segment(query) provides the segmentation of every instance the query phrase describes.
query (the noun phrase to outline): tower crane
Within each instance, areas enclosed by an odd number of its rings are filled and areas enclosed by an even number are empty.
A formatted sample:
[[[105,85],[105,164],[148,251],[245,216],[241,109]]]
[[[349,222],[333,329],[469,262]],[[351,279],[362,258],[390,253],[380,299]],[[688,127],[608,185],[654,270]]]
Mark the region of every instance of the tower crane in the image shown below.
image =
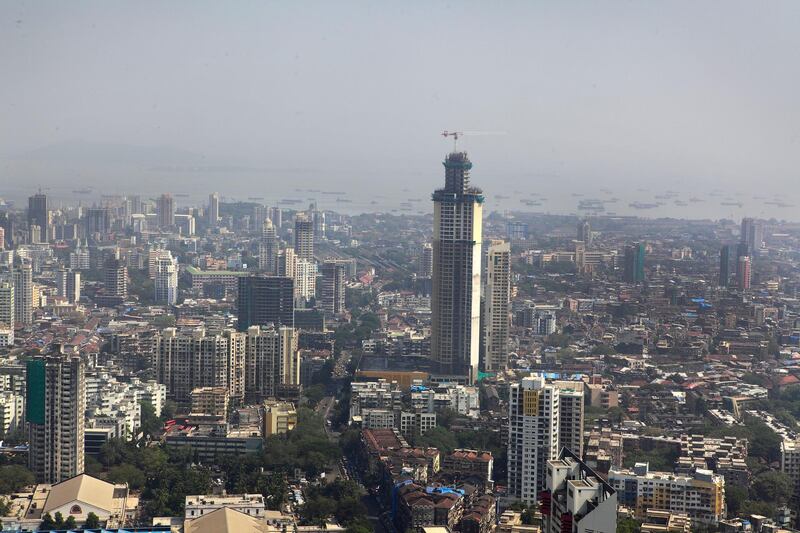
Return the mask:
[[[440,134],[445,138],[449,137],[453,137],[454,147],[453,151],[457,151],[457,142],[459,138],[465,136],[499,135],[506,135],[506,132],[498,131],[451,131],[445,130]]]

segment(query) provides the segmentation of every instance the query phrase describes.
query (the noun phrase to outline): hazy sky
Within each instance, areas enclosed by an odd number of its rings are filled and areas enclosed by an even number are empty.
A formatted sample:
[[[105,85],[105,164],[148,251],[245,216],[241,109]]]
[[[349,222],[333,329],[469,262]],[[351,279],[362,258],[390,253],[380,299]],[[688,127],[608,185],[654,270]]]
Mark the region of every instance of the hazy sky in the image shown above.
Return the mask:
[[[440,161],[452,144],[438,136],[442,129],[505,131],[507,135],[468,138],[463,142],[474,162],[473,181],[494,193],[607,186],[618,189],[699,187],[800,195],[800,2],[671,1],[405,2],[295,2],[1,2],[0,10],[0,196],[42,183],[65,187],[106,180],[124,191],[136,187],[255,190],[262,196],[297,185],[348,190],[397,190],[396,182],[426,194],[442,181]],[[202,172],[181,166],[241,167]],[[178,165],[167,173],[152,169],[163,164]]]

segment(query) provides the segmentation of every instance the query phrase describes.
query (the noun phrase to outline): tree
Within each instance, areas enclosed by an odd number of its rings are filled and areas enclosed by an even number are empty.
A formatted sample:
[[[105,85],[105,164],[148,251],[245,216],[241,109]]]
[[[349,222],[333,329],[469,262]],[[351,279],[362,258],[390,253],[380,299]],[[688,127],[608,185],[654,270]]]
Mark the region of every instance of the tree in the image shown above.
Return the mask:
[[[370,533],[374,530],[368,520],[363,519],[359,519],[354,521],[349,525],[345,531],[345,533]]]
[[[747,499],[748,495],[748,491],[745,487],[734,485],[729,485],[725,487],[725,499],[728,512],[730,516],[738,516],[739,512]]]
[[[155,435],[162,426],[161,422],[155,414],[155,409],[150,401],[140,401],[141,409],[141,430],[144,435]]]
[[[11,503],[9,499],[5,498],[0,498],[0,516],[7,516],[11,509]],[[3,529],[1,528],[0,528],[1,531]]]
[[[95,529],[100,528],[100,524],[99,517],[94,513],[90,512],[87,516],[84,526],[85,529]]]
[[[102,445],[99,456],[101,463],[107,468],[120,464],[125,461],[127,453],[126,444],[123,440],[114,438],[116,439],[110,439]]]
[[[64,521],[63,528],[69,530],[73,530],[77,528],[77,525],[76,520],[74,516],[70,516]]]
[[[555,334],[548,335],[545,339],[545,345],[552,346],[562,348],[566,348],[568,345],[570,340],[568,335],[553,333]]]
[[[146,480],[145,474],[135,466],[127,463],[124,463],[120,465],[112,467],[109,472],[107,478],[109,482],[116,483],[127,483],[130,489],[138,491],[144,487]]]
[[[758,499],[777,506],[781,506],[786,504],[792,496],[794,486],[792,480],[787,474],[776,471],[767,471],[757,476],[752,485],[752,493]]]
[[[310,405],[316,405],[325,395],[325,386],[321,384],[316,384],[304,389],[304,395],[308,398]]]
[[[594,355],[612,355],[616,352],[613,347],[607,344],[599,344],[593,348],[592,353]]]
[[[57,528],[56,523],[52,517],[49,513],[45,513],[42,517],[42,521],[39,527],[39,530],[47,531],[52,530]]]
[[[55,525],[55,529],[62,529],[64,525],[64,520],[63,516],[61,512],[56,512],[54,516]]]
[[[34,484],[35,480],[34,474],[22,465],[7,465],[0,467],[0,494],[7,494],[16,492],[27,486]]]
[[[442,453],[449,454],[458,446],[458,442],[453,432],[443,427],[436,427],[429,430],[423,435],[416,440],[418,446],[438,448]]]
[[[635,533],[640,531],[641,524],[637,521],[633,519],[629,518],[625,518],[618,520],[616,533]]]
[[[780,450],[781,438],[773,431],[764,424],[760,422],[752,424],[748,424],[748,427],[752,429],[753,433],[749,450],[749,455],[763,458],[768,462],[776,461],[780,459]]]
[[[162,409],[162,413],[161,418],[163,420],[169,420],[174,418],[176,414],[177,410],[177,406],[175,402],[171,400],[167,400],[164,405]]]

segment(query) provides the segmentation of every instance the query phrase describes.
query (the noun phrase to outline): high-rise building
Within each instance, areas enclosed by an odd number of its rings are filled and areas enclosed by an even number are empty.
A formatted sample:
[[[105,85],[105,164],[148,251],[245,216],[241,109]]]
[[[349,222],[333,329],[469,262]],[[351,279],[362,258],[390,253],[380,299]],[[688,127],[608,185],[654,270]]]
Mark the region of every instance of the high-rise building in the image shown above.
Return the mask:
[[[761,248],[764,238],[764,228],[762,222],[753,218],[743,218],[741,223],[740,242],[747,246],[747,255],[751,256],[756,255]]]
[[[110,230],[111,224],[110,210],[106,207],[91,207],[86,210],[85,218],[86,236],[89,239],[93,239],[96,234],[105,234]]]
[[[279,245],[276,228],[268,217],[263,223],[261,239],[259,243],[259,268],[266,273],[276,276],[278,269],[277,265],[278,259]]]
[[[124,300],[127,298],[127,266],[119,260],[114,258],[109,258],[104,265],[104,281],[105,293],[109,296],[118,297]]]
[[[584,381],[571,381],[559,380],[552,383],[559,389],[559,449],[567,448],[580,457],[583,457],[584,434]]]
[[[721,287],[726,287],[729,285],[732,271],[736,268],[736,261],[739,261],[735,256],[735,245],[727,244],[722,246],[720,253],[720,259],[719,280],[718,285]]]
[[[639,283],[644,281],[645,277],[644,263],[645,261],[645,245],[642,243],[634,243],[625,247],[624,254],[624,281],[628,283]]]
[[[539,492],[546,488],[547,462],[557,458],[559,451],[563,448],[574,449],[575,454],[580,455],[583,444],[583,430],[584,418],[582,382],[557,381],[549,384],[543,376],[531,375],[510,386],[508,458],[508,494],[527,503],[536,503]]]
[[[532,312],[532,318],[531,325],[534,335],[547,336],[556,332],[557,328],[557,317],[555,309],[538,309],[534,308]]]
[[[617,533],[617,491],[598,474],[583,462],[580,455],[567,449],[562,449],[558,459],[547,462],[547,489],[542,494],[541,512],[543,517],[543,533]]]
[[[445,186],[433,193],[434,209],[432,297],[431,350],[432,358],[439,364],[441,373],[465,377],[470,383],[477,379],[480,345],[480,310],[482,221],[482,206],[484,199],[480,190],[469,185],[469,176],[472,165],[465,152],[455,152],[448,155],[444,162],[445,172]]]
[[[309,209],[310,215],[313,225],[314,239],[317,243],[325,240],[326,230],[326,226],[325,213],[317,208],[316,202],[310,205]]]
[[[50,225],[50,214],[48,206],[48,200],[46,195],[41,192],[29,197],[28,210],[28,226],[35,225],[40,227],[42,241],[49,241],[49,236],[48,232]]]
[[[508,364],[508,343],[510,323],[511,262],[511,249],[509,243],[499,240],[493,240],[490,245],[487,252],[486,283],[484,295],[484,310],[483,369],[487,372],[495,372],[505,370]]]
[[[509,221],[507,224],[507,231],[508,239],[513,242],[524,240],[528,239],[529,229],[529,224],[525,222],[519,221]]]
[[[256,231],[263,231],[264,224],[268,218],[268,209],[265,205],[254,205],[251,219],[252,229]]]
[[[177,260],[173,258],[171,256],[157,259],[156,264],[156,271],[154,281],[154,298],[155,302],[164,304],[173,305],[177,303],[178,289],[178,269]]]
[[[433,248],[431,243],[424,243],[421,250],[420,256],[419,275],[423,278],[431,278],[433,274]]]
[[[298,349],[298,337],[296,331],[290,327],[268,327],[252,326],[247,329],[245,364],[245,390],[248,401],[261,401],[265,399],[279,397],[279,385],[300,385],[300,355]]]
[[[32,244],[37,244],[42,242],[42,228],[35,224],[31,224],[33,225],[29,225],[29,233],[28,242]]]
[[[345,273],[346,265],[334,260],[326,260],[322,266],[322,276],[321,307],[324,313],[330,316],[335,316],[345,312]]]
[[[508,458],[508,495],[529,504],[536,504],[539,491],[545,490],[547,462],[557,458],[559,450],[559,390],[555,385],[547,384],[542,376],[531,376],[522,378],[521,382],[512,384],[510,388]]]
[[[59,296],[66,299],[66,301],[72,304],[76,303],[80,300],[81,292],[81,276],[80,271],[61,269],[56,274],[56,281],[58,293]]]
[[[743,256],[738,258],[737,277],[737,286],[740,291],[749,290],[751,286],[751,258],[748,256]]]
[[[298,258],[314,261],[314,222],[304,213],[298,213],[295,218],[294,241],[294,250]]]
[[[4,251],[5,249],[5,230],[1,225],[0,227],[0,251]]]
[[[164,193],[159,198],[157,202],[157,206],[158,224],[160,229],[164,229],[172,227],[174,225],[175,203],[173,197],[168,193]]]
[[[584,219],[578,222],[577,229],[577,240],[584,242],[587,249],[592,248],[593,238],[590,221],[588,219]]]
[[[15,323],[25,325],[31,325],[33,318],[33,290],[32,267],[30,262],[23,260],[14,267],[13,275],[15,303]]]
[[[277,272],[278,276],[282,276],[291,278],[295,277],[297,262],[297,256],[293,248],[286,248],[278,252],[278,257]]]
[[[297,258],[294,267],[294,285],[295,303],[296,307],[304,307],[307,302],[315,297],[318,271],[317,264],[308,260]]]
[[[282,211],[280,207],[276,206],[270,208],[269,213],[269,217],[272,221],[274,225],[277,229],[281,229],[282,225]]]
[[[26,385],[26,418],[29,436],[29,466],[40,483],[57,483],[80,474],[84,471],[84,441],[86,398],[85,368],[83,360],[77,356],[68,356],[58,353],[51,356],[37,357],[27,362]]]
[[[175,214],[174,219],[176,228],[182,236],[191,236],[195,235],[196,231],[196,227],[195,220],[194,216],[190,214]]]
[[[3,244],[3,248],[13,249],[14,245],[14,222],[9,213],[5,212],[0,212],[0,226],[3,230],[4,238]]]
[[[174,328],[167,328],[153,337],[153,364],[158,382],[166,385],[168,397],[178,402],[187,403],[190,399],[192,390],[199,387],[222,387],[226,388],[232,401],[239,403],[244,397],[244,379],[245,337],[242,333],[226,330],[219,334],[208,335],[203,327],[189,333],[179,332]]]
[[[219,203],[220,199],[218,193],[215,192],[209,195],[209,201],[207,211],[206,213],[207,223],[209,227],[216,227],[218,223],[219,219]]]
[[[13,332],[15,321],[15,300],[14,287],[13,283],[0,280],[0,329],[7,329]]]
[[[247,276],[238,278],[238,331],[247,331],[250,326],[257,325],[264,326],[268,325],[294,327],[294,282],[292,278],[281,276]]]

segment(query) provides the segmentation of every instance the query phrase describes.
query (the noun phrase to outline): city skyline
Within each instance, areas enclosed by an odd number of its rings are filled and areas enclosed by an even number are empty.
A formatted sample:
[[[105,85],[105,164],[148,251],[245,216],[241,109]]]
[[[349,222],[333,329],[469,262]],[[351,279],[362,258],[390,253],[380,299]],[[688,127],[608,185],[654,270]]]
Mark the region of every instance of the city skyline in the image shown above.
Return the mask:
[[[256,184],[257,195],[302,181],[307,188],[324,189],[332,182],[355,197],[363,190],[362,210],[374,211],[368,200],[388,189],[386,208],[403,187],[426,191],[437,178],[427,163],[443,150],[438,134],[445,129],[500,131],[507,135],[463,138],[460,145],[481,161],[482,172],[496,180],[498,194],[547,188],[567,192],[562,202],[554,198],[536,210],[566,213],[577,210],[568,194],[584,190],[593,197],[605,186],[623,201],[607,211],[699,218],[748,215],[739,208],[718,203],[753,202],[752,181],[784,191],[778,202],[800,203],[791,188],[798,162],[795,98],[799,79],[787,68],[799,38],[792,28],[800,7],[787,1],[762,6],[730,1],[721,12],[712,3],[618,4],[612,9],[569,2],[554,4],[510,3],[503,11],[472,3],[455,10],[446,4],[415,3],[376,11],[349,2],[339,9],[319,4],[196,10],[189,25],[178,25],[182,4],[152,12],[131,4],[114,8],[91,2],[69,12],[57,5],[6,3],[0,42],[0,67],[16,74],[0,90],[4,118],[0,135],[7,141],[0,157],[0,171],[13,185],[2,193],[20,201],[36,186],[60,188],[64,196],[83,186],[132,193],[213,191],[221,179],[242,199]],[[661,190],[722,191],[723,197],[698,205],[633,210],[628,203],[657,203],[648,192]],[[448,69],[467,71],[482,67],[487,73],[452,91],[443,91]],[[794,219],[796,210],[755,202],[749,215]],[[148,45],[121,26],[136,20],[153,35]],[[68,77],[55,59],[58,49],[74,58]],[[194,59],[178,69],[169,68],[189,49]],[[404,47],[400,31],[416,34],[417,43]],[[307,27],[302,39],[288,30],[301,20]],[[491,198],[491,209],[524,208]],[[219,101],[217,95],[228,90],[236,97]],[[750,46],[743,50],[739,35],[748,35]],[[95,48],[95,39],[102,39],[108,46]],[[84,84],[94,88],[84,99]]]

